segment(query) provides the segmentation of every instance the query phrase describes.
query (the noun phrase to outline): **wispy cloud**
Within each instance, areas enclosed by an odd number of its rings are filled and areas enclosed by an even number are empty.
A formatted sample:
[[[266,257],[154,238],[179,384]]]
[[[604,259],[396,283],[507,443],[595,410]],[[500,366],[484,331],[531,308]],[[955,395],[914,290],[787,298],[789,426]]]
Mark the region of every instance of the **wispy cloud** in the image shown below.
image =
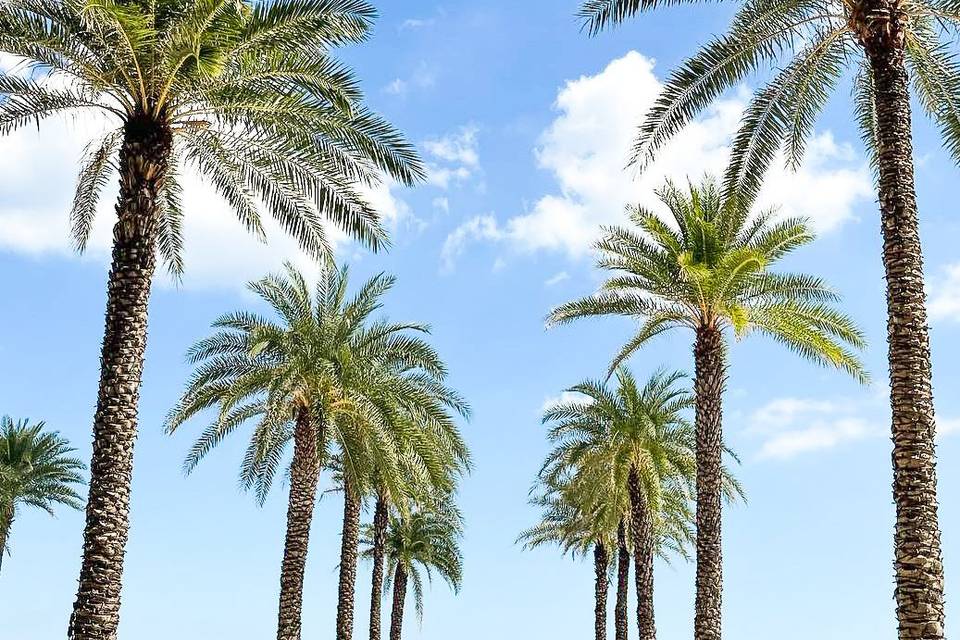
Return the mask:
[[[477,176],[481,171],[478,139],[479,129],[476,125],[469,124],[445,135],[428,139],[421,144],[428,157],[428,179],[431,184],[442,189],[447,189],[455,184],[465,182]]]
[[[773,400],[757,409],[750,416],[747,434],[760,439],[756,459],[789,459],[805,454],[832,449],[844,444],[883,434],[884,423],[878,402],[871,400],[795,398],[787,397]]]
[[[570,279],[569,274],[565,271],[561,271],[549,278],[544,282],[545,286],[550,287],[554,286],[560,283]]]
[[[498,227],[495,218],[491,215],[480,215],[472,218],[460,225],[448,235],[441,250],[441,267],[444,272],[452,272],[455,267],[456,260],[463,252],[465,248],[471,241],[484,240],[497,240],[501,238],[502,232]]]
[[[938,274],[932,279],[930,287],[931,293],[928,308],[931,320],[938,321],[960,321],[960,263],[945,265],[940,274]]]

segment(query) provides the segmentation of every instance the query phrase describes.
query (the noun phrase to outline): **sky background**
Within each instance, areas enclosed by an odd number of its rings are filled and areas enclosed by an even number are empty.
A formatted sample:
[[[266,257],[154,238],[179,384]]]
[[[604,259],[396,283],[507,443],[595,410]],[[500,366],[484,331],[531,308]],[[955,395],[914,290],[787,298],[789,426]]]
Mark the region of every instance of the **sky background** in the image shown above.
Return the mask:
[[[678,137],[649,172],[638,178],[622,171],[634,129],[669,70],[727,22],[729,6],[666,10],[590,40],[578,31],[575,0],[429,1],[383,1],[373,41],[342,53],[362,78],[368,101],[409,135],[430,165],[430,182],[412,191],[386,185],[370,195],[390,222],[395,246],[387,254],[373,255],[341,242],[337,251],[358,280],[385,269],[400,278],[386,304],[393,319],[427,322],[452,371],[451,382],[471,400],[476,417],[463,427],[477,467],[463,485],[465,584],[458,597],[438,583],[427,594],[423,626],[408,616],[408,639],[587,638],[593,629],[593,565],[560,557],[553,548],[523,553],[513,540],[538,517],[526,504],[527,491],[547,449],[539,416],[545,404],[582,378],[599,376],[630,330],[629,321],[601,320],[545,331],[542,318],[553,305],[593,291],[598,281],[589,250],[599,225],[621,221],[625,203],[655,204],[650,192],[666,175],[682,180],[722,169],[730,134],[757,77],[730,94]],[[740,640],[894,638],[891,477],[885,355],[885,315],[877,206],[849,109],[848,90],[842,89],[818,124],[806,163],[796,174],[774,169],[761,200],[812,219],[821,236],[782,265],[823,275],[845,296],[844,307],[865,327],[871,345],[864,357],[876,383],[864,388],[836,372],[817,369],[761,337],[732,346],[724,428],[727,440],[744,460],[738,471],[750,502],[725,511],[725,633]],[[140,640],[219,638],[261,640],[274,634],[287,487],[278,484],[263,509],[237,488],[237,471],[245,440],[239,431],[187,478],[179,466],[202,422],[188,423],[174,438],[162,434],[162,421],[189,372],[183,353],[222,311],[258,306],[242,285],[292,259],[308,265],[275,228],[266,247],[248,238],[214,195],[188,183],[186,275],[181,286],[160,275],[151,301],[149,343],[143,384],[120,636]],[[97,123],[52,121],[0,141],[0,361],[0,412],[48,421],[88,458],[99,368],[112,193],[106,194],[92,249],[80,257],[69,246],[67,217],[77,158]],[[960,583],[960,433],[958,341],[960,337],[960,259],[956,257],[955,169],[940,148],[936,132],[918,115],[915,138],[918,189],[928,276],[940,445],[940,497],[948,604]],[[0,583],[3,640],[63,638],[74,594],[81,550],[82,514],[60,509],[56,519],[25,509],[16,523]],[[333,637],[341,504],[336,494],[323,497],[314,520],[304,602],[304,638]],[[679,561],[656,566],[656,616],[661,639],[690,637],[693,613],[693,566]],[[662,366],[692,369],[689,333],[661,338],[630,363],[640,378]],[[369,565],[361,565],[358,578],[356,638],[366,637]],[[948,634],[959,614],[948,608]]]

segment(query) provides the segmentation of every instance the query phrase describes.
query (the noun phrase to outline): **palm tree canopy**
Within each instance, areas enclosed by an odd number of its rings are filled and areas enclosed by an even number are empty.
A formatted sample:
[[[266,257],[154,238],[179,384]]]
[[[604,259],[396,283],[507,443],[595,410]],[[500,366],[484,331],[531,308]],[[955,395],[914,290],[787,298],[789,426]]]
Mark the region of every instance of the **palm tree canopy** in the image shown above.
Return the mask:
[[[20,505],[41,509],[53,515],[55,506],[61,504],[76,509],[83,509],[82,499],[75,488],[83,483],[82,472],[86,467],[82,461],[71,455],[75,450],[57,432],[45,430],[45,422],[31,423],[27,420],[13,421],[9,416],[0,417],[0,531],[4,530]]]
[[[423,573],[431,583],[434,572],[438,574],[455,592],[459,591],[463,578],[463,558],[459,543],[463,533],[463,517],[450,496],[445,496],[406,514],[396,513],[391,515],[385,544],[387,564],[386,580],[388,589],[398,565],[412,582],[417,616],[422,618],[424,587]],[[371,556],[373,550],[368,548],[363,555]]]
[[[700,185],[683,190],[669,182],[656,193],[670,213],[670,222],[643,207],[631,207],[628,215],[634,228],[607,227],[597,244],[599,268],[612,273],[594,295],[560,305],[549,314],[548,324],[560,324],[588,316],[621,315],[638,319],[640,327],[612,362],[611,372],[652,338],[674,327],[732,329],[739,340],[754,331],[769,336],[816,363],[836,367],[864,382],[869,378],[854,350],[865,347],[864,334],[850,318],[834,307],[840,297],[820,278],[804,274],[779,273],[769,270],[776,261],[815,238],[804,218],[777,219],[774,209],[752,215],[741,199],[724,197],[715,180],[706,177]]]
[[[317,424],[322,422],[327,436],[320,449],[326,450],[331,442],[338,446],[343,470],[363,493],[370,490],[368,483],[374,474],[397,497],[409,493],[408,483],[426,478],[438,486],[449,486],[458,471],[469,467],[469,454],[453,415],[469,416],[469,405],[443,381],[447,370],[436,351],[421,336],[429,331],[426,325],[370,319],[396,280],[382,273],[370,279],[352,296],[348,295],[348,269],[323,266],[313,294],[304,276],[288,264],[283,274],[269,276],[250,284],[250,289],[271,306],[277,321],[244,311],[224,315],[214,322],[216,332],[192,346],[187,358],[197,366],[179,403],[171,410],[166,424],[171,432],[198,413],[216,406],[216,417],[195,443],[184,464],[187,472],[237,427],[250,421],[257,422],[241,469],[241,484],[254,489],[262,502],[281,464],[297,412],[306,410]]]
[[[313,256],[327,255],[329,247],[324,219],[376,250],[387,241],[377,214],[362,196],[359,188],[379,182],[382,172],[408,185],[424,177],[424,170],[414,148],[388,123],[362,105],[358,84],[351,71],[332,57],[332,48],[365,40],[376,12],[366,0],[158,0],[8,0],[0,5],[0,51],[19,61],[13,72],[0,72],[0,135],[56,115],[95,114],[113,124],[104,136],[90,142],[81,167],[71,216],[74,240],[80,250],[86,247],[100,195],[117,163],[118,152],[126,131],[144,124],[160,127],[172,136],[171,166],[161,188],[158,250],[175,276],[182,271],[182,206],[179,176],[185,166],[202,175],[232,207],[243,226],[260,238],[264,236],[260,213],[262,207]]]
[[[711,40],[670,75],[662,92],[642,123],[631,160],[641,165],[648,163],[663,145],[726,90],[737,86],[757,71],[775,70],[773,78],[755,94],[733,143],[732,160],[724,179],[725,192],[750,199],[757,195],[766,169],[782,150],[788,165],[795,168],[801,160],[818,116],[845,75],[853,75],[853,107],[870,160],[876,160],[876,126],[874,94],[867,56],[868,37],[873,25],[861,2],[844,0],[745,0],[739,4],[728,32]],[[938,124],[944,146],[956,161],[960,161],[960,62],[952,44],[960,21],[960,3],[955,0],[917,0],[896,5],[901,16],[896,36],[902,44],[914,94],[926,114]],[[594,33],[639,13],[669,5],[698,3],[703,0],[588,0],[581,5],[580,15],[587,30]]]

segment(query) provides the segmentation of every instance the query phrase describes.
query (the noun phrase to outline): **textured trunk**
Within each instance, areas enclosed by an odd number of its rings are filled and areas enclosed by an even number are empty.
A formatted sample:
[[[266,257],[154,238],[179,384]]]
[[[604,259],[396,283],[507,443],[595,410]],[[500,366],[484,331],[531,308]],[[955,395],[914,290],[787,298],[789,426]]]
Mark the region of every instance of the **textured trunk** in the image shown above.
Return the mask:
[[[622,519],[618,528],[618,567],[617,596],[615,612],[615,620],[616,640],[628,640],[628,617],[629,613],[628,606],[629,575],[630,567],[630,554],[626,539],[626,525]]]
[[[309,544],[310,529],[316,501],[316,494],[320,471],[319,449],[318,444],[323,438],[322,425],[318,425],[321,430],[319,434],[312,424],[308,410],[301,408],[297,416],[294,434],[294,452],[291,470],[287,517],[287,525],[280,583],[280,591],[277,640],[299,640],[301,632],[301,619],[304,576]]]
[[[900,640],[938,640],[944,637],[943,571],[938,520],[934,411],[931,384],[930,350],[925,304],[923,270],[913,170],[910,102],[907,72],[904,63],[904,34],[898,19],[899,3],[889,0],[873,0],[866,9],[871,21],[865,22],[862,38],[871,66],[876,114],[880,209],[883,240],[883,257],[887,286],[889,368],[891,393],[894,483],[893,490],[896,509],[895,544],[895,590]]]
[[[696,446],[697,477],[696,482],[696,576],[695,640],[720,640],[722,627],[722,553],[721,548],[722,428],[722,396],[725,380],[724,349],[722,332],[713,327],[702,327],[697,331],[695,348]]]
[[[388,510],[386,498],[382,493],[378,495],[373,524],[374,533],[373,540],[373,563],[371,583],[371,598],[369,628],[369,634],[370,640],[381,640],[381,614],[382,594],[384,575],[384,561],[385,543],[388,526]]]
[[[631,509],[631,526],[633,534],[634,548],[635,579],[637,598],[637,617],[640,640],[654,640],[656,636],[654,613],[654,582],[653,575],[654,537],[651,515],[637,470],[632,468],[628,478]]]
[[[7,552],[7,545],[9,540],[9,536],[14,519],[14,510],[12,503],[3,507],[3,512],[0,516],[0,568],[1,570],[4,556]]]
[[[390,640],[401,640],[405,600],[407,585],[407,575],[398,563],[395,573],[393,587],[393,599],[391,616],[390,635]]]
[[[349,480],[344,479],[344,506],[339,584],[336,628],[337,640],[351,640],[352,636],[354,619],[354,606],[360,522],[361,499]]]
[[[608,593],[607,574],[607,569],[609,565],[609,553],[603,544],[597,542],[594,546],[595,580],[595,640],[606,640],[607,597]]]
[[[147,334],[147,313],[151,282],[155,267],[155,251],[159,206],[171,150],[172,137],[169,129],[141,116],[126,122],[119,161],[120,191],[116,208],[118,220],[114,227],[112,261],[108,282],[105,328],[101,354],[101,374],[93,430],[93,442],[82,561],[78,589],[68,633],[74,640],[112,640],[116,638],[119,616],[123,564],[129,526],[130,489],[141,377]]]

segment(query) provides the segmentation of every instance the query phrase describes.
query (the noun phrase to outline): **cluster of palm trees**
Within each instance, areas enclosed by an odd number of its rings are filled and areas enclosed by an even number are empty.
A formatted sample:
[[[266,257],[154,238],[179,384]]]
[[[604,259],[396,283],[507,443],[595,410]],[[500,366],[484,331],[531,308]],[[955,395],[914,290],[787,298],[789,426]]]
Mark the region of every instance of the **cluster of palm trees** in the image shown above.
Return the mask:
[[[389,245],[386,229],[363,193],[386,177],[408,186],[423,180],[426,171],[413,146],[391,125],[365,107],[354,74],[332,56],[335,48],[367,39],[377,12],[366,0],[8,0],[0,4],[0,51],[17,61],[12,71],[0,73],[0,134],[58,115],[73,115],[104,124],[104,133],[87,145],[70,216],[77,249],[86,248],[101,192],[115,172],[119,178],[98,400],[95,416],[82,565],[68,636],[77,640],[113,640],[117,634],[140,386],[146,340],[148,300],[158,257],[176,279],[184,272],[182,172],[197,173],[220,193],[249,232],[264,239],[263,210],[322,265],[316,288],[292,267],[250,285],[275,311],[275,320],[240,311],[217,320],[214,334],[189,351],[196,370],[166,425],[171,432],[197,413],[211,409],[216,417],[196,442],[185,465],[188,471],[225,436],[245,423],[255,425],[241,468],[241,481],[263,501],[293,442],[286,541],[281,573],[278,638],[299,638],[303,580],[310,527],[321,469],[331,468],[345,499],[336,637],[351,639],[361,513],[365,501],[376,502],[372,546],[374,595],[371,609],[378,613],[384,566],[395,567],[393,637],[399,637],[406,581],[412,578],[419,603],[421,591],[419,567],[439,568],[455,587],[459,585],[459,515],[452,502],[470,458],[453,418],[468,415],[467,403],[445,384],[446,366],[423,337],[426,326],[371,319],[394,280],[381,274],[348,298],[346,270],[332,266],[330,232],[336,228],[375,251]],[[371,639],[379,639],[379,619],[371,622]],[[7,531],[14,511],[1,520]]]
[[[116,638],[150,292],[158,257],[175,278],[183,272],[183,172],[199,174],[220,193],[249,232],[263,238],[265,211],[321,265],[316,287],[293,268],[250,284],[276,318],[241,312],[225,315],[188,355],[197,368],[166,424],[171,432],[202,411],[214,416],[186,460],[188,470],[240,425],[252,425],[250,445],[240,467],[243,484],[264,499],[293,442],[286,544],[281,573],[278,638],[298,638],[307,545],[321,469],[329,469],[344,497],[337,640],[351,638],[357,561],[363,534],[373,563],[370,638],[379,638],[381,588],[393,583],[392,636],[399,635],[408,580],[420,602],[422,568],[435,569],[456,588],[462,573],[456,541],[463,525],[452,499],[470,460],[453,420],[468,407],[446,384],[444,364],[423,337],[425,327],[371,319],[393,279],[378,275],[348,298],[346,272],[330,263],[330,232],[336,228],[375,251],[389,245],[386,230],[362,192],[386,176],[409,186],[425,178],[425,166],[399,131],[365,107],[354,74],[333,57],[334,48],[366,40],[377,12],[364,0],[7,0],[0,4],[0,52],[16,61],[13,70],[0,72],[0,135],[60,114],[86,118],[105,127],[86,149],[70,216],[77,249],[87,246],[101,192],[115,173],[119,179],[81,569],[69,634],[75,640],[112,640]],[[544,509],[543,522],[522,536],[528,545],[555,542],[577,555],[592,550],[596,561],[598,622],[606,597],[606,572],[617,555],[617,634],[625,638],[629,555],[633,554],[640,633],[654,637],[652,557],[696,548],[696,640],[721,639],[721,504],[740,490],[723,466],[722,403],[730,336],[764,333],[803,356],[867,381],[855,352],[864,345],[861,331],[835,307],[837,296],[816,276],[771,272],[772,263],[813,239],[806,223],[753,210],[766,170],[775,160],[798,166],[818,115],[846,71],[856,65],[854,112],[877,177],[886,279],[896,527],[894,537],[897,611],[900,639],[941,640],[944,632],[943,577],[938,518],[930,355],[911,143],[911,85],[920,105],[940,126],[947,151],[960,158],[960,66],[947,41],[960,22],[958,0],[740,0],[728,33],[714,38],[673,73],[639,129],[631,163],[643,170],[667,142],[725,91],[757,71],[776,70],[746,108],[725,176],[683,189],[668,183],[659,194],[669,218],[634,207],[629,228],[611,227],[597,244],[600,268],[610,274],[597,293],[554,309],[548,322],[557,325],[588,316],[621,315],[638,320],[637,332],[614,358],[606,379],[574,386],[575,398],[546,412],[555,448],[540,474],[534,501]],[[79,463],[59,435],[8,420],[3,423],[0,528],[4,548],[19,505],[78,504]],[[654,337],[677,326],[693,331],[693,394],[675,374],[660,372],[640,386],[623,363]],[[665,4],[656,0],[585,0],[580,14],[590,35]],[[365,501],[375,505],[369,530],[359,524]]]

